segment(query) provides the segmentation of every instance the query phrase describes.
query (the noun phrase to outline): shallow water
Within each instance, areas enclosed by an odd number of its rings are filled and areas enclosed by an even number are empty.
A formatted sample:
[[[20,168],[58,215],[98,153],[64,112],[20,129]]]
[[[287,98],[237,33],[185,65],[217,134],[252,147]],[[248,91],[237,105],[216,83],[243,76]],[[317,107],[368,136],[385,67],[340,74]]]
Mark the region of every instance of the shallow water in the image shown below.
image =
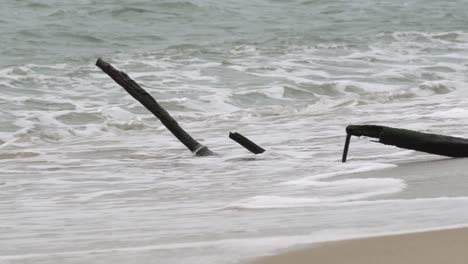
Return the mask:
[[[235,263],[250,257],[298,244],[365,235],[465,224],[468,193],[454,183],[432,191],[414,187],[443,183],[444,179],[409,179],[402,175],[369,179],[349,176],[354,173],[393,167],[402,162],[429,160],[431,156],[372,143],[365,139],[353,139],[347,164],[340,163],[346,124],[379,124],[466,137],[468,109],[466,84],[468,65],[467,4],[463,1],[245,1],[135,1],[104,1],[82,0],[72,2],[23,0],[0,4],[0,30],[4,39],[0,45],[0,263]],[[93,64],[100,55],[125,71],[153,95],[191,134],[220,155],[206,158],[194,158],[154,117]],[[262,155],[252,156],[228,138],[229,131],[238,131],[268,150]]]

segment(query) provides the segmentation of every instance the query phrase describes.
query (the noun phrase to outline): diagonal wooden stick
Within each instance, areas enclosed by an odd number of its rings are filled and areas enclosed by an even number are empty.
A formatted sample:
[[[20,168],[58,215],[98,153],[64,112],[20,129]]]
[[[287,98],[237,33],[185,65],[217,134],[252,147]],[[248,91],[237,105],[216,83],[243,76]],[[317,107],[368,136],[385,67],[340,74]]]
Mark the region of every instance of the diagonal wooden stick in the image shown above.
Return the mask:
[[[255,154],[260,154],[266,151],[262,148],[247,138],[240,134],[236,132],[229,134],[229,138],[230,138],[238,143],[244,147],[251,152]]]
[[[105,61],[101,58],[99,58],[95,65],[108,75],[117,83],[121,86],[133,97],[142,104],[160,120],[164,126],[166,126],[176,137],[181,142],[193,153],[198,156],[206,156],[215,155],[215,153],[208,149],[208,147],[204,146],[194,139],[184,130],[180,126],[160,104],[156,100],[125,73],[117,70],[110,64]]]

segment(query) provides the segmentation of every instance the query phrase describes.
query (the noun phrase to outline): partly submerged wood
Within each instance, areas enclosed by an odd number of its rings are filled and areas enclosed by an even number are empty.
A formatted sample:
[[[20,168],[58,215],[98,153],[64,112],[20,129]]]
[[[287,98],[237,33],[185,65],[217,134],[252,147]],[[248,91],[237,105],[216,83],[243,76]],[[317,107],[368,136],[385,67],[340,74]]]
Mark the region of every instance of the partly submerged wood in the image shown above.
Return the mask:
[[[397,147],[419,151],[439,155],[454,157],[468,157],[468,139],[442,135],[419,132],[405,129],[401,129],[383,126],[369,125],[351,125],[346,128],[347,137],[343,154],[342,162],[346,162],[347,154],[350,140],[350,136],[365,136],[379,139],[378,142],[387,145],[392,145]]]
[[[266,151],[264,149],[253,142],[244,136],[236,132],[229,134],[229,138],[230,138],[238,143],[251,152],[255,154],[260,154]]]
[[[128,93],[142,104],[159,119],[162,123],[164,125],[193,153],[198,156],[207,156],[215,154],[205,146],[201,144],[190,136],[187,132],[180,127],[180,126],[170,115],[156,100],[125,73],[117,70],[110,64],[106,62],[101,58],[96,61],[96,66],[111,77],[114,81],[124,88]]]

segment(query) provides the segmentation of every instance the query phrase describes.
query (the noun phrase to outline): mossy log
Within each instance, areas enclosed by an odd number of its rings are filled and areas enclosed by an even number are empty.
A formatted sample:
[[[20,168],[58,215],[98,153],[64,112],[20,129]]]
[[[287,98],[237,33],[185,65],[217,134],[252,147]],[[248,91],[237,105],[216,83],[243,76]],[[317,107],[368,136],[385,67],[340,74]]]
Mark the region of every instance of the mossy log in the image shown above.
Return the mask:
[[[351,136],[365,136],[375,138],[377,138],[379,143],[395,146],[401,148],[409,149],[433,154],[451,157],[468,157],[468,139],[442,135],[418,132],[413,130],[401,129],[383,126],[371,125],[351,125],[346,128],[347,136],[342,158],[342,162],[346,162],[350,139]]]
[[[168,128],[176,137],[181,142],[194,154],[198,156],[209,156],[215,154],[205,146],[201,144],[190,136],[186,131],[181,128],[177,121],[173,119],[167,111],[148,93],[125,73],[117,70],[110,64],[105,61],[101,58],[99,58],[95,65],[108,75],[117,83],[124,88],[127,92],[144,106],[158,118],[166,128]]]

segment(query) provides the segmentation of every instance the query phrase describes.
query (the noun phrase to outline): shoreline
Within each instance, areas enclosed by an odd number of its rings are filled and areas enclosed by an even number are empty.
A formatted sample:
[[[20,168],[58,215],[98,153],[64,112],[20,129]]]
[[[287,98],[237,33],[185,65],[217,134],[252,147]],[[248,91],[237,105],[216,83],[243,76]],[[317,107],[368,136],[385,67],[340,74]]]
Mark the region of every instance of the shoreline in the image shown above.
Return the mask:
[[[431,204],[431,211],[425,213],[416,207],[406,213],[403,209],[404,214],[415,213],[420,220],[419,222],[400,223],[400,228],[396,228],[391,222],[409,220],[396,213],[380,212],[389,217],[387,221],[382,221],[381,232],[364,234],[360,236],[338,238],[333,240],[322,241],[297,247],[286,248],[282,251],[273,252],[274,256],[266,256],[244,262],[250,264],[294,264],[325,263],[336,264],[343,263],[370,264],[411,263],[416,264],[465,263],[468,258],[468,253],[462,245],[468,245],[468,221],[451,221],[441,208]],[[407,187],[396,193],[383,194],[368,201],[392,201],[401,200],[410,202],[416,200],[445,198],[449,199],[466,198],[466,186],[468,186],[468,175],[466,163],[467,159],[462,158],[458,159],[444,158],[440,159],[401,163],[396,167],[380,170],[344,175],[341,179],[373,179],[378,178],[403,179]],[[429,222],[425,221],[427,213],[440,220]],[[462,213],[464,207],[458,207],[457,212]],[[453,256],[461,256],[461,259],[452,259]],[[453,241],[458,241],[454,245]]]
[[[362,264],[389,264],[402,263],[425,264],[438,264],[443,263],[460,264],[465,263],[468,258],[468,250],[465,249],[468,244],[468,227],[454,227],[452,228],[428,231],[424,231],[359,238],[319,243],[307,246],[305,248],[295,249],[274,255],[261,257],[247,262],[249,264],[299,264],[320,263],[341,264],[339,263]]]

